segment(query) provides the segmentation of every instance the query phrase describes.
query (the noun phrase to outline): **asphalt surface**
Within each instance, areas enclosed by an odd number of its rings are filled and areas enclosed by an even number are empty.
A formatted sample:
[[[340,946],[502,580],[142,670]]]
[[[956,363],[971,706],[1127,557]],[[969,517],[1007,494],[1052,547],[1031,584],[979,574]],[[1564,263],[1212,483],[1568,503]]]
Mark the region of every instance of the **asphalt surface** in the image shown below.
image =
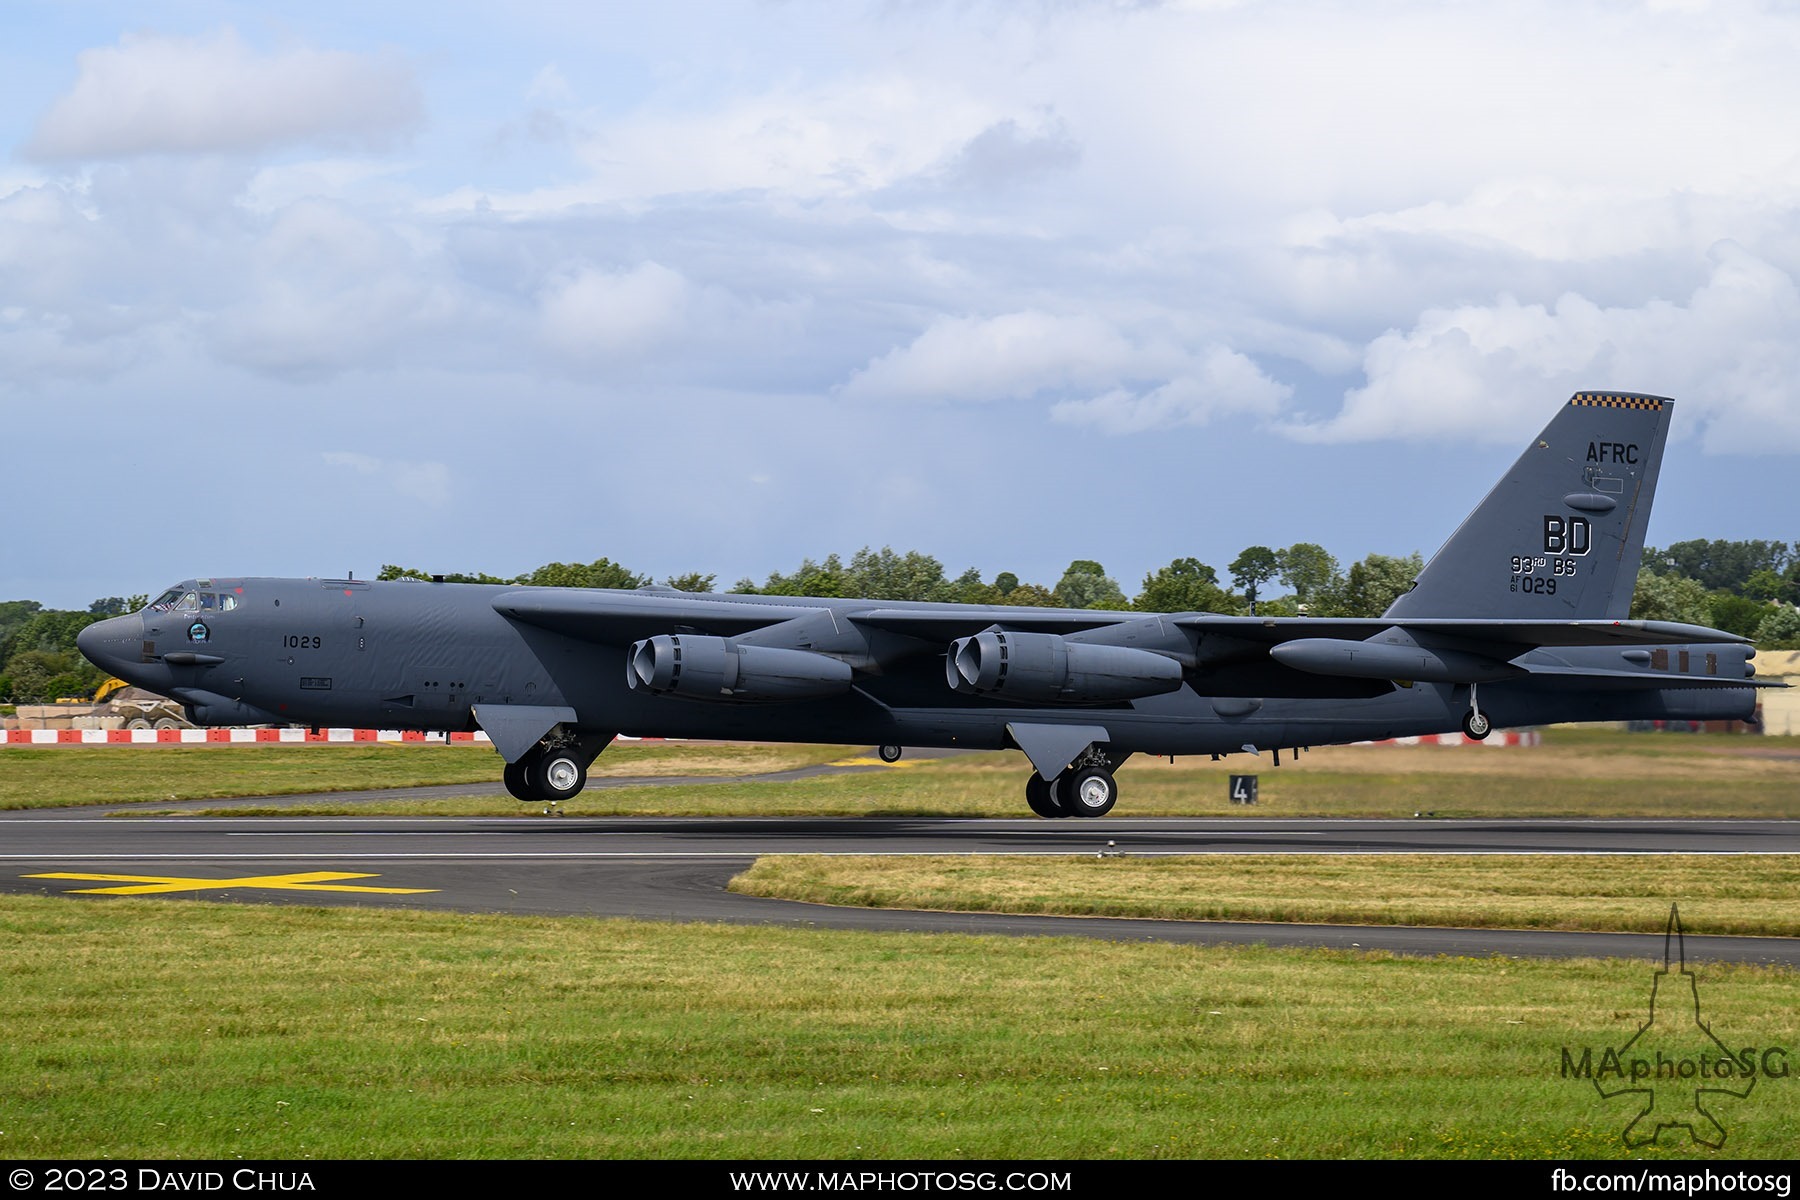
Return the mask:
[[[848,854],[1175,855],[1205,853],[1306,853],[1565,854],[1576,872],[1584,854],[1800,854],[1800,821],[1652,820],[1389,820],[1158,818],[1079,820],[920,818],[263,817],[246,819],[170,816],[122,819],[88,808],[0,813],[0,892],[69,895],[141,894],[242,902],[425,908],[541,916],[579,916],[1025,936],[1077,936],[1115,940],[1352,948],[1421,955],[1663,958],[1663,935],[1172,921],[852,909],[733,895],[724,885],[761,854]],[[1687,936],[1687,959],[1800,965],[1800,939]],[[332,801],[493,793],[492,784],[333,794]],[[195,802],[194,807],[265,806],[277,798]]]

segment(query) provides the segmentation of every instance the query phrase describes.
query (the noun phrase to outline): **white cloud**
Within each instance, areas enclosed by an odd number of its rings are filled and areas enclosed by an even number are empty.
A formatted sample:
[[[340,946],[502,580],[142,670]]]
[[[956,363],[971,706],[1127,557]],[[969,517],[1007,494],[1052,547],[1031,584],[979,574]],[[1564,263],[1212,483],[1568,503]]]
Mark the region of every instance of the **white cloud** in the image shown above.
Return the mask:
[[[864,402],[915,401],[981,402],[1064,395],[1050,409],[1053,420],[1122,434],[1202,424],[1229,414],[1275,415],[1293,393],[1291,388],[1269,377],[1249,358],[1218,343],[1192,348],[1167,330],[1180,322],[1166,316],[1140,322],[1146,329],[1125,329],[1093,315],[1060,316],[1035,310],[990,317],[940,318],[913,341],[870,362],[838,390],[845,398]],[[1070,392],[1088,393],[1088,398],[1067,397]]]
[[[372,58],[346,52],[293,48],[269,54],[258,54],[228,29],[211,36],[193,38],[153,34],[125,35],[117,45],[82,51],[76,85],[50,108],[25,148],[28,156],[42,160],[118,158],[144,154],[246,153],[289,144],[322,140],[360,146],[384,147],[420,121],[421,99],[409,69],[397,60]]]
[[[397,494],[436,508],[446,507],[451,500],[450,469],[441,462],[425,462],[378,458],[364,453],[348,451],[322,452],[321,457],[327,465],[347,469],[358,475],[383,481]]]
[[[691,290],[683,275],[656,262],[645,262],[629,271],[614,273],[588,267],[549,283],[539,299],[539,331],[542,342],[561,357],[578,364],[639,360],[652,354],[684,329]]]
[[[350,368],[392,364],[404,345],[434,334],[450,342],[470,309],[469,299],[440,277],[435,252],[417,253],[404,237],[339,204],[305,200],[282,209],[264,234],[243,249],[232,303],[222,305],[205,319],[216,351],[226,360],[281,375],[312,377]]]
[[[1368,383],[1347,393],[1341,413],[1322,423],[1288,425],[1286,432],[1300,440],[1336,442],[1388,438],[1470,438],[1507,443],[1535,428],[1545,404],[1582,389],[1637,391],[1672,396],[1705,425],[1704,442],[1708,450],[1747,453],[1800,451],[1800,406],[1793,401],[1793,380],[1800,377],[1800,288],[1788,273],[1732,243],[1722,243],[1710,253],[1711,273],[1683,304],[1655,299],[1636,306],[1604,306],[1571,291],[1550,305],[1523,303],[1504,295],[1491,304],[1426,310],[1411,329],[1388,331],[1368,345],[1363,366]]]
[[[1062,401],[1052,408],[1052,419],[1063,423],[1094,426],[1109,434],[1129,434],[1187,426],[1202,426],[1221,416],[1247,414],[1265,418],[1275,416],[1293,393],[1291,388],[1272,379],[1245,355],[1216,345],[1199,355],[1190,372],[1141,394],[1118,388],[1091,399]]]
[[[1023,398],[1043,391],[1106,386],[1126,372],[1141,378],[1180,358],[1179,351],[1169,346],[1139,348],[1107,322],[1092,316],[1060,316],[1038,311],[1021,311],[990,318],[941,317],[910,343],[872,361],[840,388],[843,397],[858,400],[980,401]]]

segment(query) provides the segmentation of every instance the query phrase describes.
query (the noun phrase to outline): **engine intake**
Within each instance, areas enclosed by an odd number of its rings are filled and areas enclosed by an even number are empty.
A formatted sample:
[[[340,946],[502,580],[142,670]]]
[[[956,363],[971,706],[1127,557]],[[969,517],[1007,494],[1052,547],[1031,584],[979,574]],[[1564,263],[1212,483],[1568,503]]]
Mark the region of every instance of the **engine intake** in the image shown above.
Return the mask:
[[[946,661],[946,678],[951,689],[964,694],[994,695],[1018,701],[1075,704],[1094,704],[1147,697],[1177,690],[1182,685],[1182,667],[1175,659],[1149,650],[1075,642],[1054,634],[1018,633],[991,630],[951,642]]]
[[[848,691],[852,682],[852,668],[838,659],[807,651],[761,646],[737,645],[722,637],[698,635],[660,635],[634,643],[627,654],[626,683],[633,689],[643,688],[654,694],[724,702],[791,701],[828,697]]]

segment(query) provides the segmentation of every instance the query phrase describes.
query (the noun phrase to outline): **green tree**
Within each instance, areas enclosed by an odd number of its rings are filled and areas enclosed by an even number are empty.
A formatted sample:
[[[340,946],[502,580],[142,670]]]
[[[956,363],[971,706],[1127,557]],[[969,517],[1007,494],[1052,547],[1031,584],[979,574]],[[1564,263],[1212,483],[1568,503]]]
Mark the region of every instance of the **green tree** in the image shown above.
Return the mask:
[[[1711,599],[1707,588],[1697,580],[1678,574],[1658,574],[1640,569],[1629,614],[1632,619],[1672,621],[1706,626],[1712,620]]]
[[[17,652],[6,662],[4,673],[11,681],[11,700],[21,703],[46,703],[62,696],[89,696],[104,678],[103,674],[73,651],[52,651],[31,649]]]
[[[845,569],[838,555],[834,553],[827,556],[823,563],[816,563],[809,558],[804,560],[800,568],[790,576],[772,572],[763,586],[746,589],[752,593],[795,596],[838,597],[849,596]],[[747,580],[743,580],[735,590],[742,589]]]
[[[1706,625],[1745,637],[1752,637],[1763,621],[1773,613],[1775,606],[1723,591],[1715,591],[1709,598],[1709,616]]]
[[[1409,590],[1424,566],[1421,555],[1416,552],[1404,557],[1371,554],[1351,566],[1339,583],[1335,583],[1320,593],[1311,616],[1376,617],[1383,615],[1394,600]]]
[[[1276,553],[1270,548],[1261,545],[1248,547],[1238,555],[1228,567],[1234,583],[1244,594],[1252,612],[1254,612],[1262,584],[1276,577],[1280,569]]]
[[[1793,602],[1800,599],[1800,587],[1794,579],[1785,578],[1773,570],[1764,568],[1754,572],[1745,582],[1741,593],[1752,600]]]
[[[442,581],[450,583],[499,585],[522,583],[525,577],[503,578],[483,573],[448,573],[442,575]],[[430,582],[436,577],[422,570],[391,564],[383,564],[376,576],[377,581],[389,581],[407,579]]]
[[[1645,563],[1657,574],[1678,574],[1699,581],[1707,591],[1722,589],[1740,594],[1752,576],[1765,569],[1779,576],[1794,562],[1794,553],[1789,543],[1763,540],[1722,540],[1694,539],[1676,543],[1664,549],[1648,548],[1645,554]]]
[[[716,578],[715,574],[702,574],[698,572],[691,572],[683,575],[668,577],[665,582],[668,586],[680,591],[694,593],[706,593],[711,591]]]
[[[1276,560],[1280,579],[1292,592],[1297,602],[1310,604],[1318,597],[1327,593],[1340,579],[1340,569],[1337,560],[1320,546],[1312,543],[1297,543],[1276,553]]]
[[[647,585],[652,579],[631,572],[621,565],[603,557],[587,565],[555,562],[541,566],[527,576],[521,577],[518,582],[529,586],[634,589]]]
[[[886,545],[878,552],[866,546],[853,555],[848,570],[849,595],[873,599],[928,601],[945,599],[951,588],[938,559],[915,551],[898,554]]]
[[[947,585],[945,599],[954,603],[981,604],[996,604],[1005,602],[997,587],[984,583],[977,568],[970,567]]]
[[[1761,649],[1800,649],[1800,609],[1782,604],[1768,615],[1755,631],[1754,640]]]
[[[1043,607],[1048,608],[1064,606],[1062,601],[1056,594],[1040,585],[1028,583],[1021,583],[1005,595],[1004,604],[1025,607]]]
[[[1127,608],[1127,601],[1117,583],[1105,574],[1104,568],[1098,562],[1091,560],[1075,560],[1070,564],[1054,590],[1062,605],[1068,608],[1117,610]]]
[[[1145,576],[1141,592],[1131,604],[1135,610],[1149,612],[1203,612],[1236,613],[1239,602],[1221,587],[1215,569],[1195,558],[1183,557]]]

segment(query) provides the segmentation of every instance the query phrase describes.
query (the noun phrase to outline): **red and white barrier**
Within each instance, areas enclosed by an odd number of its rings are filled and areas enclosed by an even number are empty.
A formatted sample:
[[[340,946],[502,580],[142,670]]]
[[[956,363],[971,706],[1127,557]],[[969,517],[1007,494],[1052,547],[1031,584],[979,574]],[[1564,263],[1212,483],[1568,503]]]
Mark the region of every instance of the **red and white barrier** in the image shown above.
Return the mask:
[[[4,730],[4,745],[151,745],[174,744],[251,744],[446,743],[491,743],[486,732],[427,733],[412,731],[336,728],[313,730],[302,728],[258,729],[236,728],[186,728],[165,730],[41,729]]]
[[[1416,736],[1356,743],[1360,745],[1395,746],[1433,745],[1534,746],[1541,744],[1541,733],[1537,731],[1498,730],[1479,742],[1460,733]]]
[[[336,728],[314,731],[305,728],[257,729],[235,728],[187,729],[164,730],[38,729],[5,730],[1,745],[128,745],[205,744],[343,744],[366,743],[492,744],[485,731],[441,733],[412,731]],[[1539,731],[1498,730],[1480,743],[1459,733],[1407,737],[1355,744],[1386,746],[1443,745],[1534,746],[1542,743]],[[620,734],[619,741],[640,740]]]

